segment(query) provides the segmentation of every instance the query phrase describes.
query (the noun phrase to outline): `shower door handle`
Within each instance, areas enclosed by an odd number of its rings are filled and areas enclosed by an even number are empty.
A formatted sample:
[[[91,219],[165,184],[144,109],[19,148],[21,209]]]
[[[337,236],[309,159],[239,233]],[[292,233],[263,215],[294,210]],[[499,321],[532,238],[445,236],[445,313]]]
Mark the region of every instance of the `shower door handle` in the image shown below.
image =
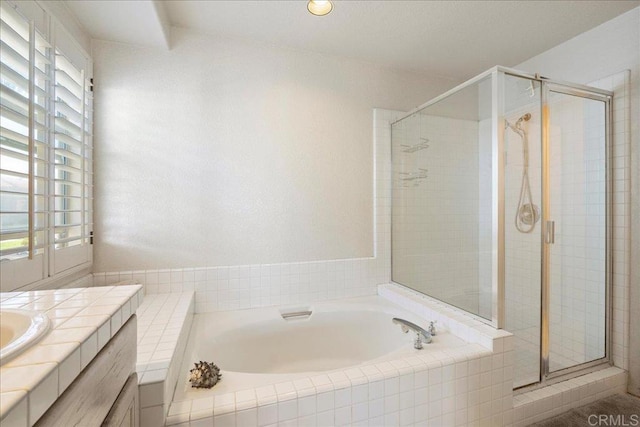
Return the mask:
[[[555,242],[555,221],[546,221],[545,226],[545,243],[550,244],[554,244]]]

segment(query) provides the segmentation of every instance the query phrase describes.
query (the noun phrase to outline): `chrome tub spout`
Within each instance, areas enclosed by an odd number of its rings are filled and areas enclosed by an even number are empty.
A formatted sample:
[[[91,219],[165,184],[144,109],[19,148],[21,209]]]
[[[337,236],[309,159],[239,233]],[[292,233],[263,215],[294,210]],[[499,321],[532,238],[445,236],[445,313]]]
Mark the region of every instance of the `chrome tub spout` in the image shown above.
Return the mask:
[[[392,322],[400,325],[404,333],[408,333],[410,330],[417,334],[414,343],[414,348],[419,350],[423,348],[423,342],[428,344],[432,342],[432,336],[430,332],[415,324],[406,320],[398,318],[393,318]]]

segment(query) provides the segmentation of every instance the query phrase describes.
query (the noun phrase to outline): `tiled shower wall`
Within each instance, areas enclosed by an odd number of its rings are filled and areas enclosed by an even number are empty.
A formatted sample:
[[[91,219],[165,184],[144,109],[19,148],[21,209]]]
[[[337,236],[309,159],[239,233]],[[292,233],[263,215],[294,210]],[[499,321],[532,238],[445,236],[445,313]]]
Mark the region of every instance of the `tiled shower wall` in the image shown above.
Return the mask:
[[[613,198],[612,209],[613,223],[612,244],[613,266],[613,302],[612,325],[612,358],[615,365],[623,369],[629,369],[629,330],[630,326],[629,311],[630,261],[631,229],[630,225],[631,209],[631,123],[630,92],[631,85],[629,69],[590,83],[590,85],[614,92],[613,119],[613,153],[612,157],[613,167]]]
[[[195,291],[196,312],[239,309],[272,305],[301,304],[324,300],[376,294],[377,285],[390,282],[390,166],[391,146],[390,123],[403,113],[387,110],[375,109],[373,113],[374,131],[374,177],[372,189],[374,193],[374,257],[366,258],[255,265],[192,267],[173,269],[108,272],[94,273],[93,285],[97,286],[110,284],[125,280],[136,280],[144,284],[146,293],[158,293]]]
[[[551,216],[556,222],[555,242],[550,251],[550,288],[551,292],[550,323],[550,370],[554,371],[604,357],[605,335],[606,208],[606,167],[605,150],[603,145],[605,133],[605,111],[602,103],[566,95],[552,95],[550,99],[551,135],[550,159],[551,175]]]

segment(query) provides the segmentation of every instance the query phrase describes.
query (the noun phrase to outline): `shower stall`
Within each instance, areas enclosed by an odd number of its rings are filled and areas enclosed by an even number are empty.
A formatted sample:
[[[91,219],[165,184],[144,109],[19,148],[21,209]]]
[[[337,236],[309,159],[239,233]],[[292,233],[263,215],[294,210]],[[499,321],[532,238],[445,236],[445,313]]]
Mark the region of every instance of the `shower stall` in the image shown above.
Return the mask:
[[[497,66],[421,106],[392,124],[392,281],[456,307],[493,326],[507,330],[515,335],[514,387],[543,383],[609,361],[610,355],[612,194],[611,189],[611,116],[612,92],[555,80]]]

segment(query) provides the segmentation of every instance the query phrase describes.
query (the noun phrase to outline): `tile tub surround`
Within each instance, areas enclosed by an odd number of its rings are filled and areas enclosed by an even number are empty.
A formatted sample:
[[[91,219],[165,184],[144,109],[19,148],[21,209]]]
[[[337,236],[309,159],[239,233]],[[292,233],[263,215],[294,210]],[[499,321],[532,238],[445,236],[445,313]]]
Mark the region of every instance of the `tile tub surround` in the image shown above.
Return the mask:
[[[137,366],[140,402],[141,426],[155,427],[163,424],[178,380],[190,330],[193,319],[194,307],[194,292],[189,292],[147,295],[137,312],[138,319],[138,333]]]
[[[172,402],[166,421],[167,425],[194,426],[217,426],[316,425],[320,426],[347,425],[509,425],[512,421],[512,336],[506,332],[480,329],[476,333],[490,332],[488,336],[473,343],[462,339],[457,347],[437,349],[428,345],[419,353],[400,356],[396,359],[359,365],[324,373],[318,372],[300,376],[280,383],[263,385],[256,388],[216,393],[201,393],[204,397]],[[459,338],[464,329],[456,324],[460,320],[445,321],[446,312],[438,317],[443,337],[449,332]],[[475,320],[469,318],[469,325],[474,327]],[[386,293],[391,296],[394,288],[389,288]],[[447,330],[447,325],[455,326],[455,330]]]
[[[52,330],[38,343],[0,368],[0,420],[4,426],[32,426],[46,411],[136,311],[143,298],[142,285],[116,287],[112,286],[102,287],[2,293],[0,297],[0,307],[5,308],[21,308],[45,312],[52,321]]]
[[[617,367],[605,365],[596,371],[547,386],[529,391],[513,392],[513,409],[508,419],[513,421],[515,426],[525,426],[555,416],[562,412],[613,394],[626,392],[627,372]],[[505,365],[504,379],[508,378],[513,389],[514,350],[513,352],[514,336],[502,330],[497,330],[473,319],[462,311],[446,305],[438,301],[397,284],[379,286],[379,293],[411,312],[427,318],[436,319],[450,330],[470,342],[476,342],[488,348],[504,352],[504,356],[509,362],[509,366]]]

